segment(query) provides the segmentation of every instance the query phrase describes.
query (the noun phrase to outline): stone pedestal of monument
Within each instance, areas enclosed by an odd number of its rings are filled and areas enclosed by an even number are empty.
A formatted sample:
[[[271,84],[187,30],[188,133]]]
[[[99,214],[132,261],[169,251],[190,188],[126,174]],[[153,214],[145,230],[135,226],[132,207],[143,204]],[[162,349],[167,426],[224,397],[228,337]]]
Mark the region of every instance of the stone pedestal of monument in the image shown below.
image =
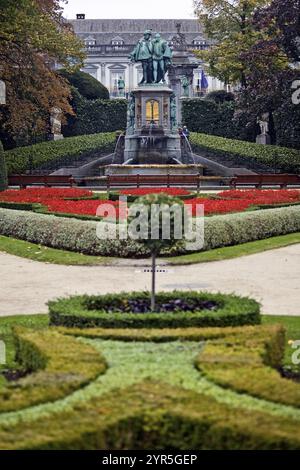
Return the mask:
[[[256,139],[256,143],[264,145],[270,145],[271,143],[270,135],[268,134],[259,134]]]
[[[64,136],[61,134],[51,134],[53,133],[49,134],[49,140],[52,141],[56,141],[64,139]]]
[[[204,171],[204,167],[200,164],[182,165],[160,165],[162,164],[154,165],[155,164],[147,165],[119,165],[113,164],[105,167],[104,172],[105,175],[137,175],[142,173],[144,175],[155,175],[159,176],[176,175],[199,175],[203,176]]]
[[[156,164],[181,163],[181,148],[180,137],[178,133],[176,114],[176,99],[172,91],[167,85],[161,84],[145,84],[138,87],[132,91],[129,105],[127,130],[125,140],[124,161],[133,164]]]

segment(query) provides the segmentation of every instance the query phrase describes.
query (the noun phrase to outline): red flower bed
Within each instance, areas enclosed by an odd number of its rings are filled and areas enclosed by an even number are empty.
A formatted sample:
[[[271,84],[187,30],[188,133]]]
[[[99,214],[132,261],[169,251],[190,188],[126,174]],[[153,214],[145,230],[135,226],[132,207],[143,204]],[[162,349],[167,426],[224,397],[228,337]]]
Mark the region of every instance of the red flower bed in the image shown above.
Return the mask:
[[[0,193],[0,201],[23,203],[38,203],[43,204],[47,208],[49,212],[55,212],[81,215],[96,216],[98,207],[104,204],[111,204],[115,209],[118,218],[120,211],[119,201],[96,200],[92,199],[78,200],[68,200],[71,198],[82,198],[93,197],[93,192],[80,189],[31,188],[24,190],[8,190]],[[292,190],[233,190],[231,191],[225,191],[218,194],[219,199],[196,198],[184,201],[186,204],[191,206],[193,215],[196,215],[196,204],[204,204],[205,215],[230,213],[243,211],[255,205],[291,203],[300,202],[300,191]],[[121,191],[120,194],[141,196],[147,194],[162,192],[175,196],[186,195],[190,192],[175,188],[143,188],[139,189],[130,189]]]
[[[139,188],[137,189],[131,189],[123,190],[119,191],[119,194],[124,195],[138,196],[142,196],[150,194],[155,194],[164,193],[171,196],[185,196],[190,194],[190,192],[186,190],[178,188]]]
[[[45,203],[47,207],[50,212],[55,212],[71,214],[83,215],[96,216],[96,214],[98,207],[104,204],[108,203],[114,206],[118,206],[118,201],[96,200],[81,200],[77,201],[63,200],[50,200]]]
[[[257,190],[233,190],[225,191],[218,193],[218,197],[227,200],[247,200],[252,201],[252,204],[270,204],[296,202],[300,201],[300,191],[296,190]]]
[[[39,203],[43,204],[44,201],[55,200],[63,200],[66,198],[93,197],[93,193],[90,191],[80,189],[72,188],[68,189],[44,188],[27,188],[29,189],[13,190],[7,190],[0,193],[0,201],[14,202],[27,203]]]
[[[240,212],[245,210],[249,208],[253,203],[252,201],[242,200],[216,200],[200,198],[197,198],[189,200],[184,203],[192,206],[192,215],[196,217],[196,205],[200,204],[204,205],[204,214],[207,215],[218,214],[222,214],[236,212]]]
[[[117,215],[119,212],[118,201],[97,200],[92,199],[80,200],[69,200],[72,198],[77,198],[92,197],[93,193],[90,191],[79,189],[30,188],[29,189],[19,190],[8,190],[0,193],[0,201],[22,203],[39,203],[46,207],[49,212],[54,212],[70,214],[96,216],[96,213],[99,206],[108,203],[116,207]]]

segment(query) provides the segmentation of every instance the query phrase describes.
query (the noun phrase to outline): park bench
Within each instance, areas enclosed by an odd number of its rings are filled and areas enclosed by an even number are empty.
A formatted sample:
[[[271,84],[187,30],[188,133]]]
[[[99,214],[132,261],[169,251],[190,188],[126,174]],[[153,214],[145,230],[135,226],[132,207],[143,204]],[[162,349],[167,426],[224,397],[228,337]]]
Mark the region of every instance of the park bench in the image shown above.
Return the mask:
[[[145,186],[165,186],[169,188],[173,186],[179,186],[183,187],[190,186],[196,187],[198,192],[200,190],[202,182],[223,182],[228,181],[231,179],[215,176],[205,176],[194,174],[195,175],[178,174],[174,175],[170,174],[166,175],[143,175],[137,174],[135,175],[108,175],[105,180],[108,192],[115,187],[133,186],[139,188]]]
[[[8,179],[9,186],[18,186],[24,190],[27,186],[38,185],[49,187],[54,186],[72,186],[76,183],[72,176],[60,175],[11,175]]]
[[[280,186],[281,188],[285,188],[292,185],[300,185],[300,175],[292,174],[258,174],[256,175],[236,175],[230,182],[230,186],[234,188],[238,186],[253,186],[257,188],[261,188],[264,186]]]

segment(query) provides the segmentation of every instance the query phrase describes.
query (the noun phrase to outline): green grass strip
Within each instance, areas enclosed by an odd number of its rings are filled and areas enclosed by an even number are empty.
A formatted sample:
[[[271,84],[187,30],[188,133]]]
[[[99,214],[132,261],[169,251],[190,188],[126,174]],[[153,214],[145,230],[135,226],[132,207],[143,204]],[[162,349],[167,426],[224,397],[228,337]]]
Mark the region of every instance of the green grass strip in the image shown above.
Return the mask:
[[[236,258],[253,254],[255,254],[274,249],[276,249],[295,244],[300,243],[300,232],[296,232],[291,234],[273,237],[267,239],[250,242],[238,245],[214,249],[207,251],[194,253],[165,259],[167,263],[175,265],[185,265],[208,262],[218,261]]]
[[[32,243],[25,241],[3,236],[0,236],[0,251],[13,255],[32,260],[46,263],[62,265],[77,265],[86,266],[110,264],[113,260],[113,258],[106,257],[92,256],[70,251],[56,249]]]
[[[65,250],[56,249],[0,235],[0,251],[13,255],[36,261],[61,265],[74,265],[87,266],[112,264],[116,262],[118,258],[107,257],[91,256]],[[164,259],[168,264],[175,265],[185,265],[208,262],[218,261],[245,256],[300,243],[300,232],[296,232],[288,235],[284,235],[228,247],[221,248],[179,256]]]

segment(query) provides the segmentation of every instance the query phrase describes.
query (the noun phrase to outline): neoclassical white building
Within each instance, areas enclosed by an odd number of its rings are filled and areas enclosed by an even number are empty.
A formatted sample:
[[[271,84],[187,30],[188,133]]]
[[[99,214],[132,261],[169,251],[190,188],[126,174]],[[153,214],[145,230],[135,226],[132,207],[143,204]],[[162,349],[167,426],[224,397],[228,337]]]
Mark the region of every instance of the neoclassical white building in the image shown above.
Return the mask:
[[[172,19],[153,20],[149,19],[140,20],[96,19],[92,20],[86,19],[84,14],[78,14],[76,20],[70,20],[75,32],[85,42],[87,57],[83,70],[93,76],[107,87],[112,97],[119,97],[118,83],[121,77],[125,82],[125,93],[128,94],[141,80],[142,71],[140,65],[131,63],[128,56],[132,51],[138,40],[142,37],[145,30],[150,29],[161,34],[164,39],[168,40],[171,48],[179,27],[181,33],[185,35],[187,45],[193,61],[197,60],[193,54],[193,50],[209,48],[209,44],[204,35],[201,26],[197,20],[189,19],[180,20]],[[195,69],[194,76],[193,92],[195,96],[199,95],[199,86],[201,82],[202,66],[198,59],[199,67]],[[223,84],[215,78],[207,77],[209,87],[207,92],[224,88]]]

